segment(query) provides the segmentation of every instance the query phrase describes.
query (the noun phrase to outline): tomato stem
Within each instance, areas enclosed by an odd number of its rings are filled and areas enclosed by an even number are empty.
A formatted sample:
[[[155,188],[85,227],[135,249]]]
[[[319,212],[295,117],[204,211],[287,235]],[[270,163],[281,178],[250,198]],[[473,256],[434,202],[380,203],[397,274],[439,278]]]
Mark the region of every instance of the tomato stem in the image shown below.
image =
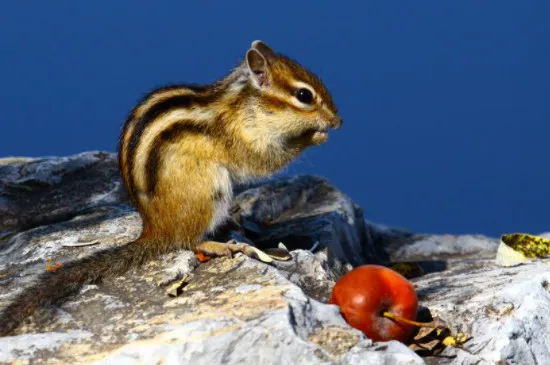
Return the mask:
[[[436,325],[432,322],[425,323],[421,322],[414,321],[398,316],[397,316],[392,313],[386,311],[382,313],[382,316],[387,318],[392,319],[398,322],[400,322],[411,325],[421,327],[436,328]]]

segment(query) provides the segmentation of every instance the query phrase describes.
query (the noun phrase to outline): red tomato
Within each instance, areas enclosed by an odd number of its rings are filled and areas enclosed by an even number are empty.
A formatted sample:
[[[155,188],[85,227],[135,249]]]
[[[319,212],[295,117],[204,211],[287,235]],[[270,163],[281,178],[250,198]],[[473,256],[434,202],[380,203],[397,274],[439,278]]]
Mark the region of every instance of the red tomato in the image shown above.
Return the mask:
[[[341,277],[334,286],[329,303],[338,305],[345,319],[349,325],[363,332],[366,336],[374,341],[383,341],[396,340],[406,342],[415,326],[399,323],[391,319],[381,316],[386,311],[398,316],[411,320],[416,320],[418,303],[416,293],[411,283],[401,275],[395,271],[385,267],[376,265],[364,265],[356,268]]]

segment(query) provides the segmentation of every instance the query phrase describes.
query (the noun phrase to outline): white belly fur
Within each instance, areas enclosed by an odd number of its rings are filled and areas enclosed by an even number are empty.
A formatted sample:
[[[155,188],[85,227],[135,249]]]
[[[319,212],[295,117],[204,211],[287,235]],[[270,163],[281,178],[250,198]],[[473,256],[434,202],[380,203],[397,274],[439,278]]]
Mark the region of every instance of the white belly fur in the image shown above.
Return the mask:
[[[213,233],[219,225],[227,219],[229,210],[233,196],[232,182],[230,174],[227,168],[223,166],[218,166],[214,175],[214,191],[218,193],[219,198],[214,201],[214,213],[208,228],[207,233]]]

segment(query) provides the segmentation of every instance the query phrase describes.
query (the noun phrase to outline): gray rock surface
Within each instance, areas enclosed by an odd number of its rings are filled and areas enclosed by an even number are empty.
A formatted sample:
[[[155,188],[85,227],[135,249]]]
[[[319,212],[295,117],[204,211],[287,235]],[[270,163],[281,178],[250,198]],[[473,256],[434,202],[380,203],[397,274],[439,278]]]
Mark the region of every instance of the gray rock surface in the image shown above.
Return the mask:
[[[501,268],[495,267],[493,258],[450,263],[449,268],[442,274],[430,274],[415,281],[419,288],[417,292],[422,305],[428,307],[432,314],[454,325],[454,330],[470,333],[473,339],[464,346],[466,351],[449,348],[444,354],[457,356],[449,364],[494,364],[506,361],[510,364],[541,364],[550,363],[550,262],[541,261],[511,268]]]
[[[66,220],[79,214],[83,209],[108,204],[122,200],[125,194],[122,188],[115,155],[102,152],[86,152],[74,156],[59,158],[19,159],[7,159],[0,163],[0,231],[4,235],[50,223]]]
[[[19,363],[176,364],[238,364],[491,364],[506,361],[511,364],[550,364],[550,263],[541,260],[511,268],[499,268],[493,262],[499,240],[477,235],[420,235],[364,221],[363,210],[324,179],[312,176],[279,179],[239,188],[231,213],[244,229],[240,232],[220,232],[219,236],[237,236],[262,248],[273,247],[283,241],[292,252],[293,260],[269,265],[241,256],[218,259],[199,265],[193,254],[187,251],[173,252],[115,279],[84,286],[80,292],[58,306],[51,306],[38,311],[11,336],[0,338],[0,363]],[[44,270],[48,259],[63,262],[80,258],[112,245],[121,245],[137,237],[141,228],[140,217],[129,204],[118,175],[115,154],[90,152],[64,158],[0,160],[0,308],[9,303],[19,291],[26,290],[37,274]],[[473,337],[462,349],[447,348],[441,357],[421,358],[399,342],[373,343],[344,322],[336,306],[326,304],[335,281],[352,267],[366,263],[387,263],[391,261],[417,261],[426,274],[414,280],[421,304],[458,331],[470,332]],[[176,297],[167,296],[165,285],[186,277],[186,284]]]

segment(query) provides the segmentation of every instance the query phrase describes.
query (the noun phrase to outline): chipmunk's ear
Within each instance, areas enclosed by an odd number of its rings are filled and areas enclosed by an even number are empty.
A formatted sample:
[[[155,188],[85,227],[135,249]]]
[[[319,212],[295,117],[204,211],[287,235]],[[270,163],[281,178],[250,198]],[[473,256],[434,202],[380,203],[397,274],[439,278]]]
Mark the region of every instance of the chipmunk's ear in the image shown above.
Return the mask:
[[[251,45],[251,49],[255,49],[261,53],[266,59],[273,57],[276,55],[274,51],[265,43],[260,40],[254,40]]]
[[[268,77],[268,65],[266,60],[264,56],[257,50],[254,48],[250,48],[246,55],[247,65],[250,71],[253,82],[256,87],[263,87],[267,85]]]

